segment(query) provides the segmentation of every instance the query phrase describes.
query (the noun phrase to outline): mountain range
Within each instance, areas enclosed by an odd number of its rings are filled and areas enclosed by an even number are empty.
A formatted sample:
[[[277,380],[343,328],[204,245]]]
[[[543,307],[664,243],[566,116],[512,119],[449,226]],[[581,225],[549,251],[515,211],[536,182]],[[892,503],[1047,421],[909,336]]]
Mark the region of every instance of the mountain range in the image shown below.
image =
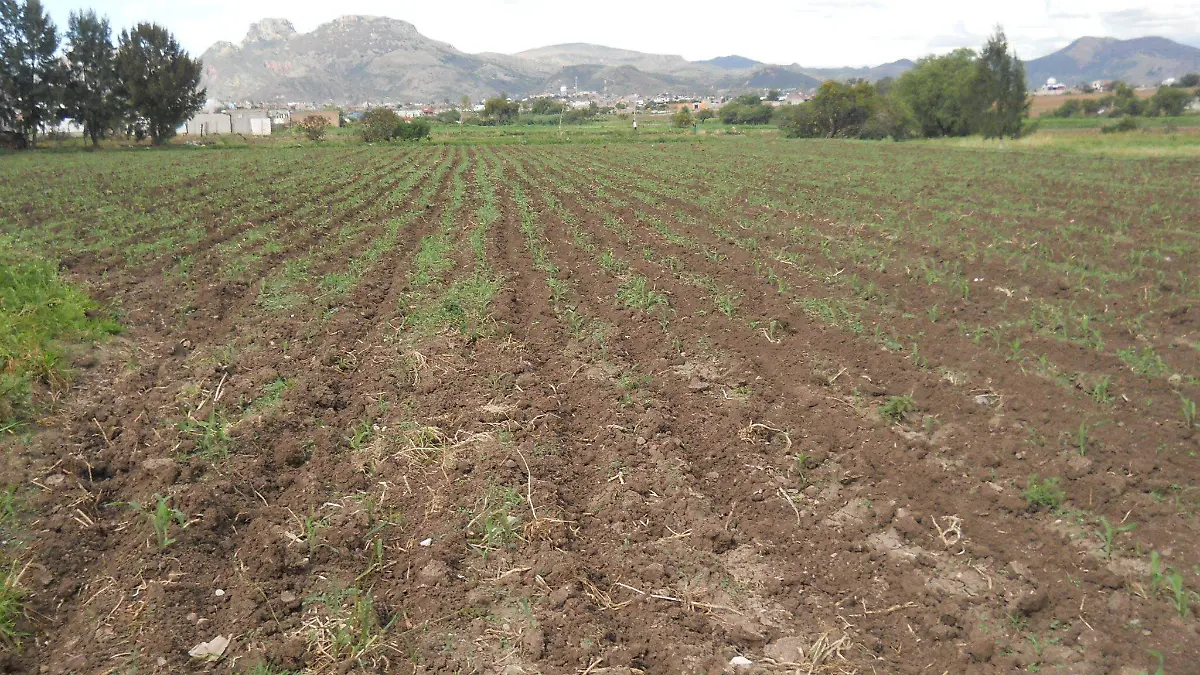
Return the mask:
[[[252,24],[242,43],[218,42],[203,53],[203,84],[211,98],[222,101],[350,103],[460,100],[463,95],[476,99],[502,92],[519,96],[559,92],[562,87],[617,95],[653,96],[664,92],[709,95],[760,89],[811,89],[827,79],[861,78],[869,80],[898,76],[916,64],[907,59],[870,68],[818,69],[762,63],[736,54],[702,61],[580,43],[555,45],[511,54],[488,53],[470,54],[422,35],[411,23],[383,17],[345,16],[300,34],[287,19],[266,19]],[[1030,82],[1040,84],[1049,76],[1069,83],[1093,79],[1123,79],[1137,84],[1200,69],[1200,50],[1157,37],[1122,41],[1109,38],[1082,38],[1059,52],[1026,63]]]

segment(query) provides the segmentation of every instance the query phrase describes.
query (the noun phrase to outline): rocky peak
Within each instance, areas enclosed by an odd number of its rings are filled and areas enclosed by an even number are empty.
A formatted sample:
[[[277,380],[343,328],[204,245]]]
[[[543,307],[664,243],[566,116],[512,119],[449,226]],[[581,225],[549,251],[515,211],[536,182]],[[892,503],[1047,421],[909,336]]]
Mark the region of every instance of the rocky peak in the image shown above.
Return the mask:
[[[258,22],[252,23],[243,42],[243,46],[256,42],[260,42],[286,40],[297,34],[293,24],[287,19],[275,18],[267,18]]]

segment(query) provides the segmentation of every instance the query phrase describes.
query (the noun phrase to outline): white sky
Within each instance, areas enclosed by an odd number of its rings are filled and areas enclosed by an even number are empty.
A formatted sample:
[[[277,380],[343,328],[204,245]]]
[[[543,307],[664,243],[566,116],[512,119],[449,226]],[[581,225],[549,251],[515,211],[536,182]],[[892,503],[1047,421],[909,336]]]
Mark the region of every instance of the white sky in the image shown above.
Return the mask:
[[[1200,0],[936,0],[813,0],[806,2],[760,0],[753,2],[610,0],[600,3],[575,0],[443,0],[439,2],[389,2],[382,0],[340,0],[332,3],[297,0],[275,3],[220,0],[157,2],[142,0],[92,0],[90,7],[112,19],[115,30],[145,19],[162,23],[172,30],[189,51],[198,55],[217,40],[241,42],[250,23],[269,16],[287,18],[303,33],[342,14],[383,15],[412,22],[423,34],[467,52],[491,51],[509,53],[558,43],[586,42],[656,53],[680,54],[692,60],[738,54],[766,62],[819,67],[875,65],[965,46],[979,48],[995,24],[1001,23],[1022,58],[1033,59],[1061,48],[1077,37],[1088,35],[1126,38],[1157,34],[1200,48]],[[56,21],[64,30],[69,12],[83,5],[81,0],[43,0]]]

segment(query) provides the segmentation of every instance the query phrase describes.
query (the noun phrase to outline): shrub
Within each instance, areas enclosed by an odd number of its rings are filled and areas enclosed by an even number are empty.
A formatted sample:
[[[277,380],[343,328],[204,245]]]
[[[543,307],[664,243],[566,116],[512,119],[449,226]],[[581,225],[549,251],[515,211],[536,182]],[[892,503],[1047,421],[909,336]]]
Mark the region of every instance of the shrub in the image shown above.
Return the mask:
[[[1139,128],[1137,120],[1132,117],[1122,117],[1119,121],[1113,124],[1107,125],[1100,128],[1101,133],[1107,134],[1112,133],[1119,133],[1133,131]]]
[[[423,119],[405,120],[389,109],[379,108],[367,112],[363,119],[360,133],[365,142],[386,142],[396,139],[411,141],[418,141],[430,134],[430,123]]]
[[[298,124],[300,130],[310,141],[317,142],[322,141],[326,134],[327,126],[326,120],[319,116],[308,116]]]
[[[672,124],[674,127],[682,129],[691,126],[693,123],[693,118],[689,109],[685,106],[682,106],[672,116]]]

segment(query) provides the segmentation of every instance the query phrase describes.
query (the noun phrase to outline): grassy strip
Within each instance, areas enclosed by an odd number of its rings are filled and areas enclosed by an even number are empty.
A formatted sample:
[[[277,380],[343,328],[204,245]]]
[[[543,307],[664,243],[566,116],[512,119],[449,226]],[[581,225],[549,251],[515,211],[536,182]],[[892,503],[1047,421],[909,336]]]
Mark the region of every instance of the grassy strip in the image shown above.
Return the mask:
[[[16,248],[10,239],[0,235],[0,431],[11,430],[21,423],[22,415],[31,404],[34,385],[40,382],[55,390],[62,390],[70,384],[70,373],[61,342],[68,340],[95,340],[120,331],[120,326],[111,319],[94,316],[95,304],[87,294],[61,281],[53,264]]]

